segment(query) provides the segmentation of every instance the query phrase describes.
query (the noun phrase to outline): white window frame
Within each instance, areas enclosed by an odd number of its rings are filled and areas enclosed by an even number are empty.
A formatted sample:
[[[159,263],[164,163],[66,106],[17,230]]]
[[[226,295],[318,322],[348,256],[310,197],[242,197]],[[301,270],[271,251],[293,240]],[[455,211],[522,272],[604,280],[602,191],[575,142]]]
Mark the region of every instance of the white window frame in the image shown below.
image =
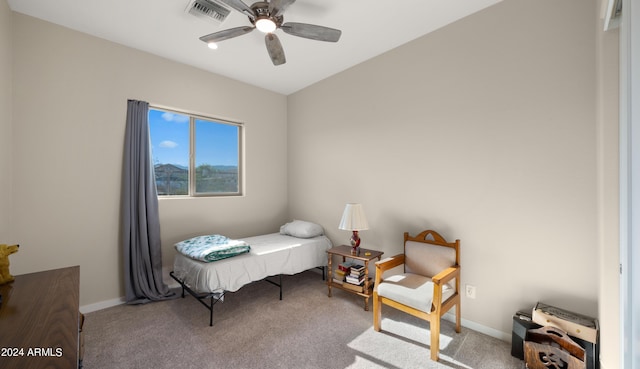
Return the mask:
[[[244,195],[244,123],[217,118],[173,108],[150,104],[149,109],[188,116],[189,118],[189,142],[188,195],[158,195],[159,198],[174,198],[197,197],[240,197]],[[196,172],[195,168],[196,152],[195,142],[196,138],[195,125],[196,120],[203,120],[210,121],[214,123],[230,125],[238,128],[238,175],[237,182],[238,187],[236,192],[206,192],[196,193]]]
[[[620,355],[623,367],[629,369],[640,369],[640,312],[640,225],[640,156],[640,18],[640,1],[633,0],[623,2],[622,19],[620,27],[620,317],[620,328],[621,336]]]

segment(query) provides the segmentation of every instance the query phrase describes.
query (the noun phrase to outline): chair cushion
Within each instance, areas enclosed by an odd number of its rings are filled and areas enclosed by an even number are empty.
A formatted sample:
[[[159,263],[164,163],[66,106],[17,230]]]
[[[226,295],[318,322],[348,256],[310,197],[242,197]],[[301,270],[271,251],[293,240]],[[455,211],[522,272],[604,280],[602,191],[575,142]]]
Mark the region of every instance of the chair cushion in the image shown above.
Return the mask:
[[[418,274],[429,277],[432,277],[443,270],[456,264],[456,253],[454,248],[421,242],[411,241],[405,242],[405,272]]]
[[[429,313],[431,311],[434,289],[434,283],[430,278],[415,274],[409,273],[405,273],[387,277],[376,287],[378,295],[411,307],[418,310]],[[452,295],[454,291],[448,285],[444,285],[442,293],[443,296],[442,301],[444,301]]]

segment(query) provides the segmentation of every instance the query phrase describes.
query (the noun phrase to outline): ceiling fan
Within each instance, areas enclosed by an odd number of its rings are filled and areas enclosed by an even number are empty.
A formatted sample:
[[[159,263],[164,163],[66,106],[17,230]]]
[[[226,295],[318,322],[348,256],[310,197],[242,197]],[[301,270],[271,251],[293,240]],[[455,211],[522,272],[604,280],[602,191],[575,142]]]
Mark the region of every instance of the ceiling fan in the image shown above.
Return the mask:
[[[260,31],[265,33],[265,42],[268,53],[274,65],[280,65],[286,62],[284,51],[278,37],[274,32],[278,29],[282,29],[286,33],[297,36],[315,40],[331,42],[337,42],[341,35],[341,31],[336,29],[311,24],[290,22],[283,23],[283,14],[284,10],[296,1],[294,0],[271,0],[259,1],[248,7],[242,0],[218,0],[234,9],[248,16],[251,26],[242,26],[221,31],[200,37],[200,40],[210,44],[246,34],[257,28]]]

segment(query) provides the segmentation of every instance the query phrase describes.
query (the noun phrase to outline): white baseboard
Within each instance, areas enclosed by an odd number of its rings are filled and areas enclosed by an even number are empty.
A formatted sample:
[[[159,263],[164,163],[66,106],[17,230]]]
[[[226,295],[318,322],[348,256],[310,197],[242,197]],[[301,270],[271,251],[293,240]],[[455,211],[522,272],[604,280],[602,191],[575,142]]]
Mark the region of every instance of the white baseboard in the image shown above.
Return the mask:
[[[462,318],[461,319],[461,325],[466,328],[468,328],[475,331],[507,342],[511,342],[511,333],[506,333],[493,328],[488,327],[472,321]],[[447,312],[442,318],[446,320],[455,323],[455,314],[451,312]]]
[[[166,281],[165,279],[165,283],[170,290],[172,290],[176,289],[181,288],[181,286],[178,282],[173,279],[170,279],[170,281]]]
[[[108,300],[86,305],[80,307],[80,310],[83,314],[92,312],[123,304],[127,301],[123,295],[122,297]],[[180,288],[180,284],[170,277],[169,272],[171,271],[171,267],[164,267],[163,270],[163,277],[165,283],[169,289],[173,289]]]
[[[81,306],[79,307],[80,312],[84,314],[100,310],[119,305],[124,304],[126,301],[124,297],[113,299],[95,303]]]

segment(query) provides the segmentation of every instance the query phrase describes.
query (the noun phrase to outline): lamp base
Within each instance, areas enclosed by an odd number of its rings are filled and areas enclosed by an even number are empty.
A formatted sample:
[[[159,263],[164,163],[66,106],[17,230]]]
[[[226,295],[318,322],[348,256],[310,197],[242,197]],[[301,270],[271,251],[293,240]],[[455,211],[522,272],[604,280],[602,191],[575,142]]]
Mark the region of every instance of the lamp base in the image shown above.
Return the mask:
[[[352,235],[350,239],[350,243],[352,247],[352,249],[351,251],[353,255],[357,255],[359,252],[359,246],[361,241],[358,234],[358,231],[354,230]]]

